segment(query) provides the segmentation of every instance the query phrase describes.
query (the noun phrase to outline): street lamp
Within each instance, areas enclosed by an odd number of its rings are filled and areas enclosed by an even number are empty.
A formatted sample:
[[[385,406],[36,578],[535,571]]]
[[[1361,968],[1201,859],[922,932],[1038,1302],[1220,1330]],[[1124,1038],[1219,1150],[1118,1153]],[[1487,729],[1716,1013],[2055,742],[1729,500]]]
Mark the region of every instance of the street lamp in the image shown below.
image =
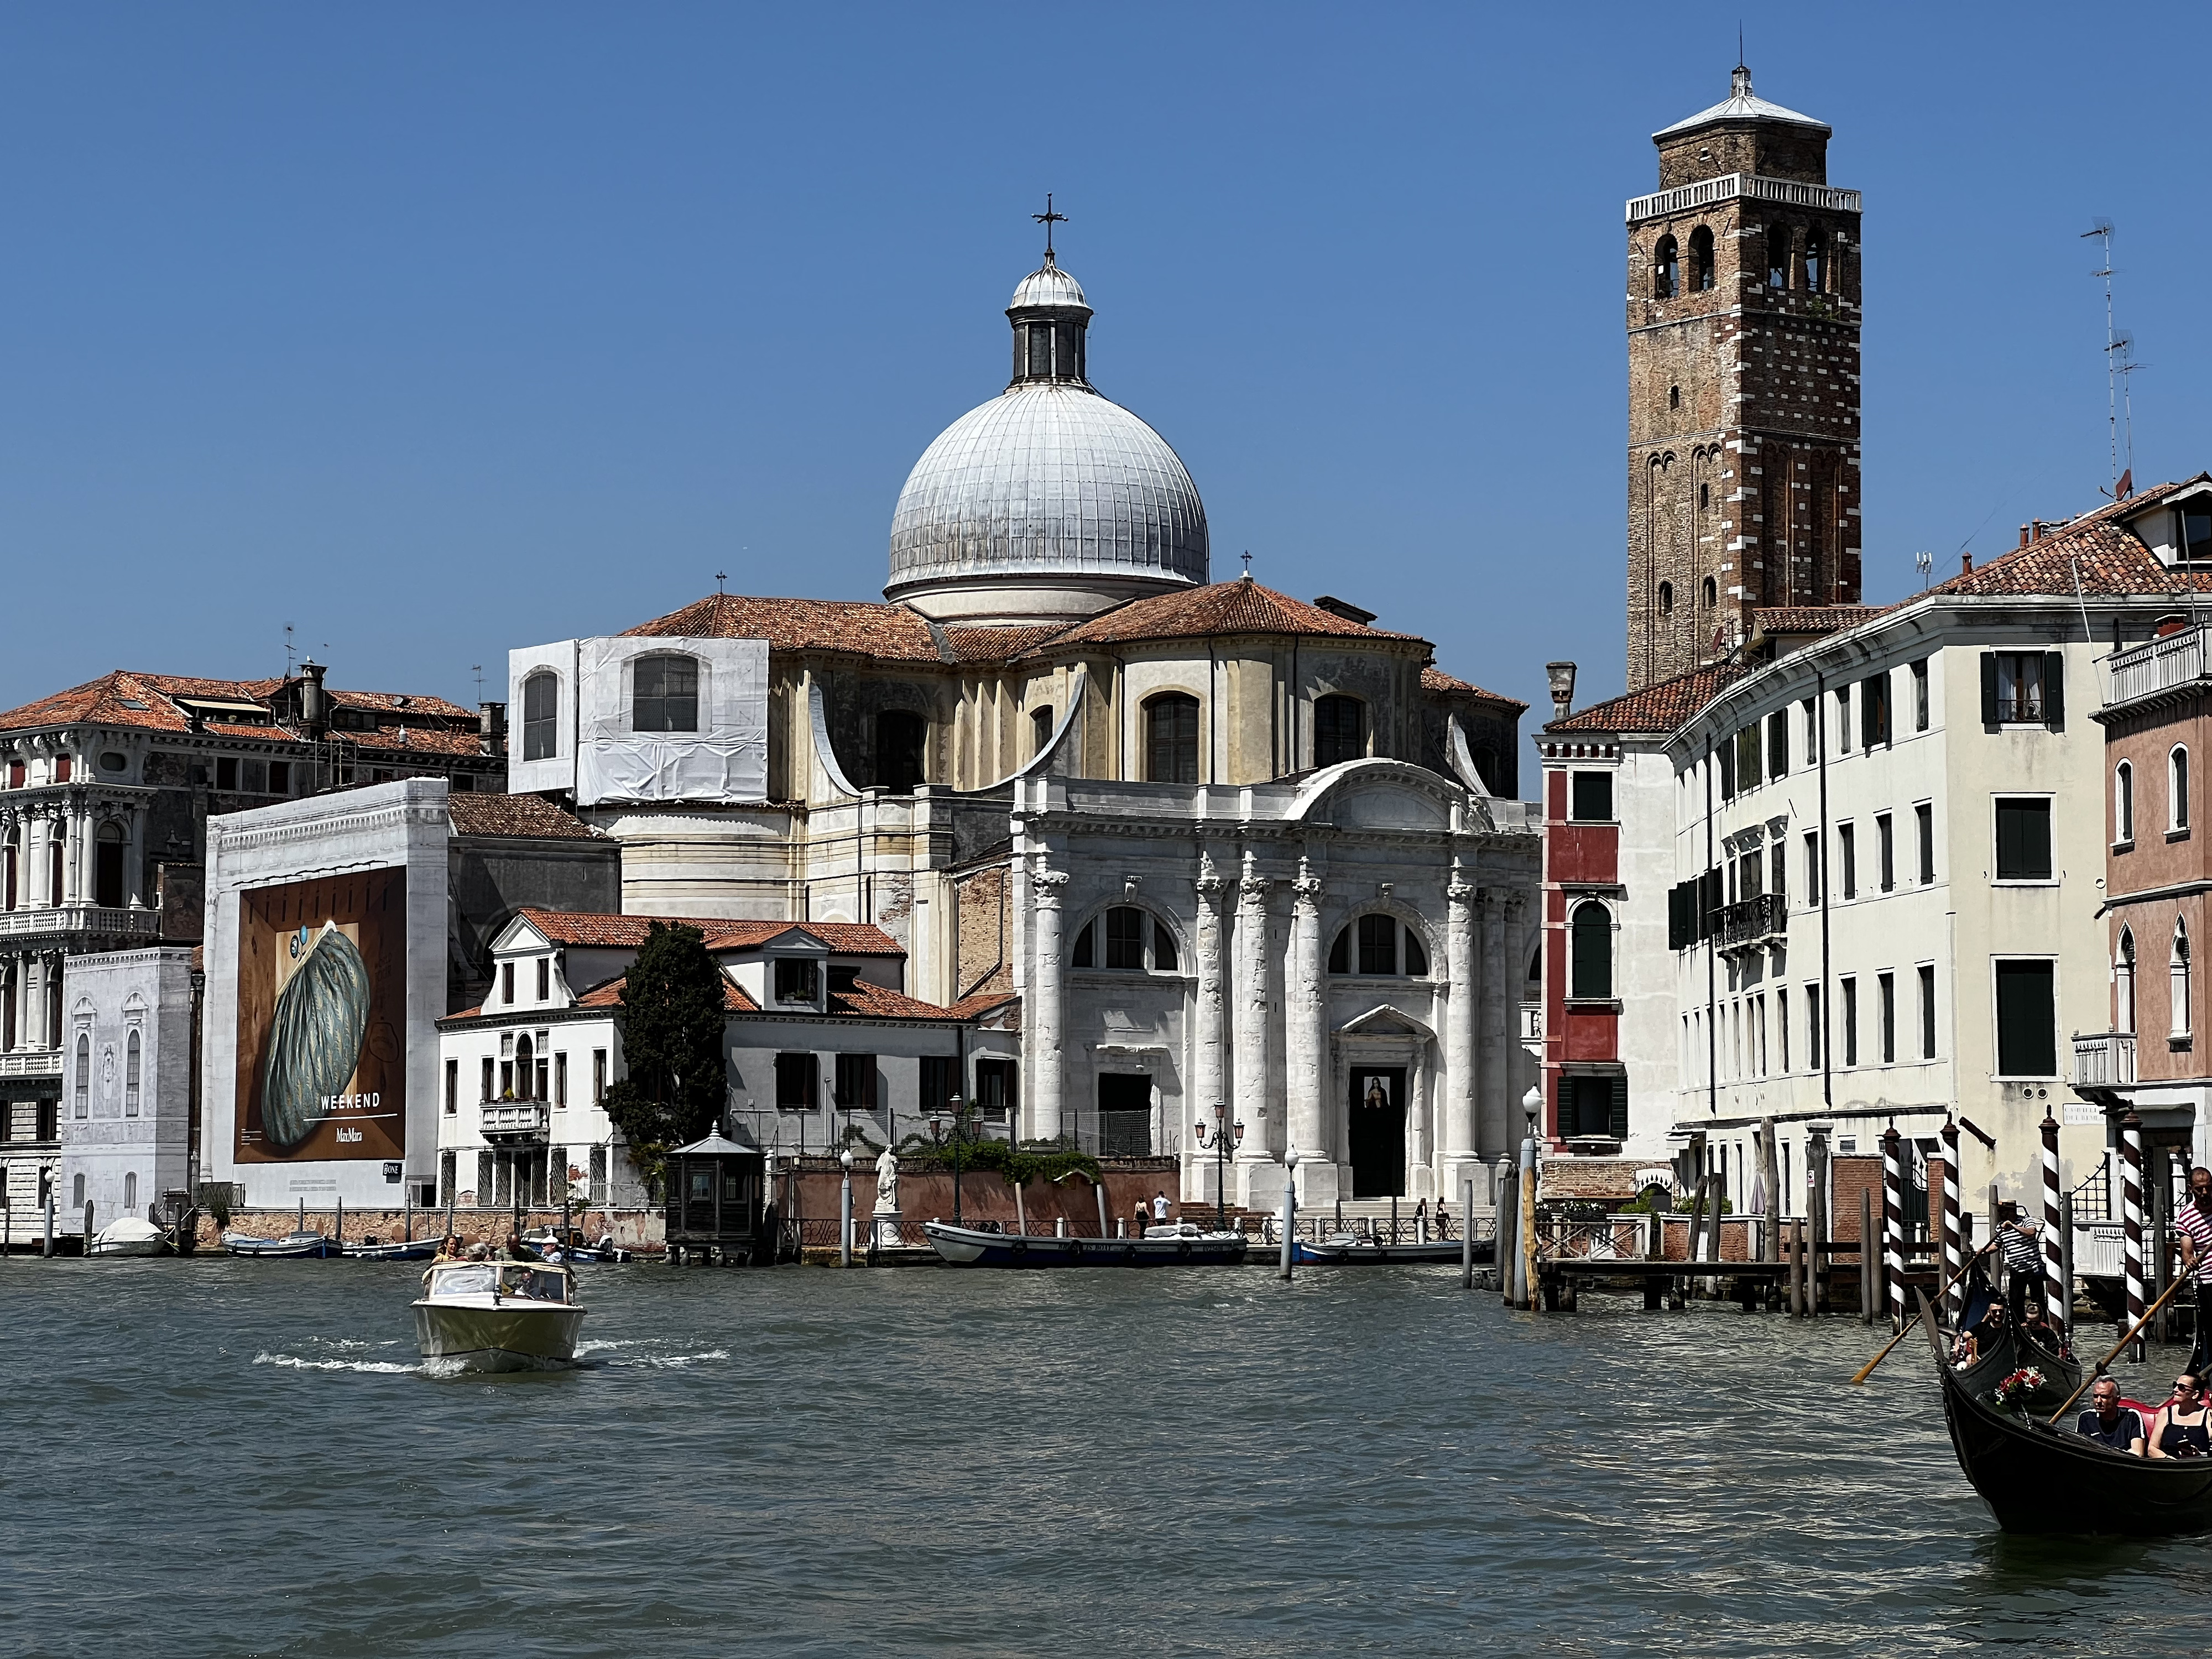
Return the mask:
[[[954,1224],[962,1225],[960,1150],[966,1104],[956,1095],[949,1097],[945,1109],[950,1112],[954,1188]],[[930,1119],[933,1140],[942,1140],[942,1113],[933,1108]]]
[[[1534,1140],[1537,1134],[1537,1121],[1544,1103],[1544,1098],[1540,1087],[1532,1085],[1522,1098],[1522,1104],[1528,1124],[1528,1138]]]
[[[1240,1121],[1231,1125],[1227,1119],[1228,1109],[1224,1103],[1215,1103],[1212,1108],[1217,1120],[1209,1139],[1208,1127],[1201,1117],[1194,1127],[1200,1151],[1214,1150],[1217,1160],[1217,1231],[1226,1231],[1225,1201],[1225,1158],[1232,1146],[1240,1146],[1247,1127]]]
[[[848,1143],[839,1154],[842,1169],[840,1252],[842,1267],[851,1267],[851,1251],[853,1231],[853,1201],[852,1173],[854,1160]]]

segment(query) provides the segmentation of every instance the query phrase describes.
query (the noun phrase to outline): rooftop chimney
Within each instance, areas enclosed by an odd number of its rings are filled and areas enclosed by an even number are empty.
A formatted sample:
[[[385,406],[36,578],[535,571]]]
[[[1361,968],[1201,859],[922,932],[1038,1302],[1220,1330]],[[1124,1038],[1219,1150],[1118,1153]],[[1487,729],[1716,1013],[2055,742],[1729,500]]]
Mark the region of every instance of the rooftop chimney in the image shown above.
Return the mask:
[[[1961,575],[1971,574],[1973,568],[1971,552],[1961,552]]]
[[[507,704],[503,702],[485,702],[479,704],[479,751],[487,756],[503,755],[506,751],[507,719]]]
[[[325,666],[317,663],[310,657],[301,662],[299,671],[301,680],[301,721],[303,731],[311,739],[319,738],[326,732],[330,723],[330,707],[328,696],[324,688]]]
[[[1554,661],[1546,665],[1555,720],[1564,720],[1571,709],[1577,671],[1577,664],[1571,661]]]

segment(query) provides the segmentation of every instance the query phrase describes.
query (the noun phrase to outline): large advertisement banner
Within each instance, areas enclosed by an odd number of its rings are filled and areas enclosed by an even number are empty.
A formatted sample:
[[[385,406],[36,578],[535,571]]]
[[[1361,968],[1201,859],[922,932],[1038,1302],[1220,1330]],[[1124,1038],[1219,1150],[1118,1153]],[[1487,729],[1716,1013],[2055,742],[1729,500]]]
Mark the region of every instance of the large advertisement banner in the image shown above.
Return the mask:
[[[400,1158],[404,1152],[405,1076],[404,1053],[405,872],[386,868],[246,890],[240,896],[235,1157],[242,1163]]]

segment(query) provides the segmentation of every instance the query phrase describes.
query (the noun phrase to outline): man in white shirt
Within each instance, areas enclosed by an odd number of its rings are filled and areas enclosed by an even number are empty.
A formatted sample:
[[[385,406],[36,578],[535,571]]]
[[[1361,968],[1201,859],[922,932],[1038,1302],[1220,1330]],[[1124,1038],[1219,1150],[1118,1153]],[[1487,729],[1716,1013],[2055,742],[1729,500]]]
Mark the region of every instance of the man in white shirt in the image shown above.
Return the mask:
[[[1152,1204],[1152,1215],[1156,1224],[1164,1224],[1169,1218],[1170,1206],[1163,1190],[1158,1190]]]

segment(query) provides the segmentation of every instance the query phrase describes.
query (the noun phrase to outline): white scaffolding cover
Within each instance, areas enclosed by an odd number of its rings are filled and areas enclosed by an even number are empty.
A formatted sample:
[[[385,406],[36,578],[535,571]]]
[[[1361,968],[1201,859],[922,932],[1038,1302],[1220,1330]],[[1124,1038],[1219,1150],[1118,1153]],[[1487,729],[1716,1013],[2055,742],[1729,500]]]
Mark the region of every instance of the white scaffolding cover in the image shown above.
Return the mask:
[[[620,636],[581,640],[578,648],[579,711],[574,796],[582,806],[616,802],[760,803],[767,798],[768,644],[762,640]],[[633,731],[633,665],[638,658],[665,654],[689,655],[698,665],[698,728],[695,732]]]

